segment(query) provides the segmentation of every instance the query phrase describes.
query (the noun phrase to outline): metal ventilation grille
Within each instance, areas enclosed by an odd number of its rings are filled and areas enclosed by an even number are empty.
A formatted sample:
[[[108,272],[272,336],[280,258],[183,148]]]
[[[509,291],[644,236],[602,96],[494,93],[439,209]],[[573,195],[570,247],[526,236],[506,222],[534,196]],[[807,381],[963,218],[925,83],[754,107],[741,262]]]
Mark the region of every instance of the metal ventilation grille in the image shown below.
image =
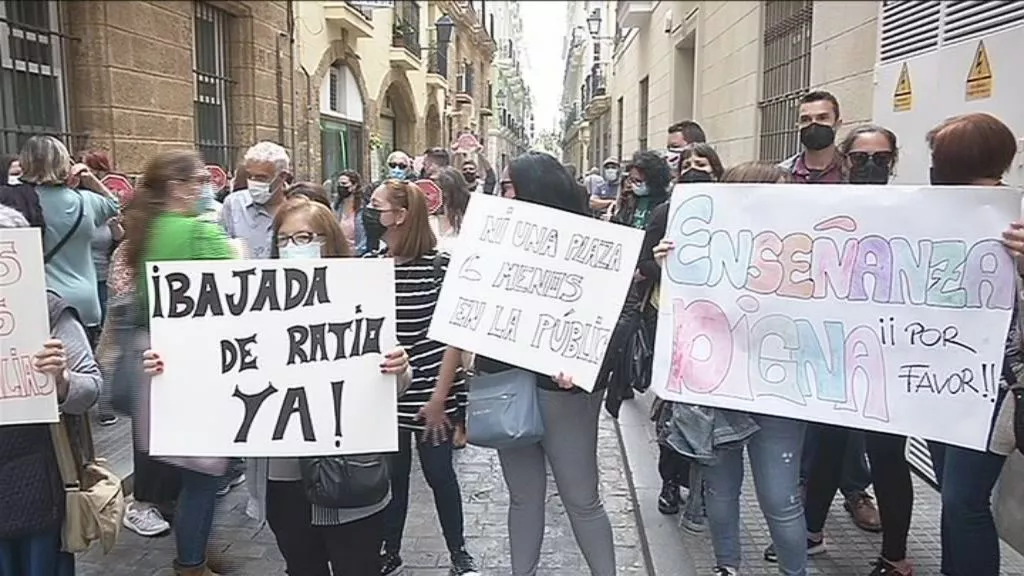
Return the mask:
[[[998,29],[1018,24],[1024,23],[1024,2],[1003,0],[1005,1],[969,1],[945,2],[942,40],[944,44],[970,39]]]
[[[938,48],[940,37],[940,24],[942,9],[942,2],[935,0],[910,1],[906,0],[887,0],[882,3],[882,21],[879,59],[881,63],[902,59]]]

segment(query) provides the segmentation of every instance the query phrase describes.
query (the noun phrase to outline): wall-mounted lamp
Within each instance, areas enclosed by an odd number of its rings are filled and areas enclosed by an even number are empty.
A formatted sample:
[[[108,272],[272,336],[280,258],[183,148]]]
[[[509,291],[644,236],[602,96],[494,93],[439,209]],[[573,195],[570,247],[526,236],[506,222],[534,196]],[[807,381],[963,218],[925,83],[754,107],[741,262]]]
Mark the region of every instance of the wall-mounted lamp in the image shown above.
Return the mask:
[[[445,44],[451,42],[452,37],[455,26],[454,22],[448,15],[444,15],[437,20],[435,24],[437,35],[437,42]]]

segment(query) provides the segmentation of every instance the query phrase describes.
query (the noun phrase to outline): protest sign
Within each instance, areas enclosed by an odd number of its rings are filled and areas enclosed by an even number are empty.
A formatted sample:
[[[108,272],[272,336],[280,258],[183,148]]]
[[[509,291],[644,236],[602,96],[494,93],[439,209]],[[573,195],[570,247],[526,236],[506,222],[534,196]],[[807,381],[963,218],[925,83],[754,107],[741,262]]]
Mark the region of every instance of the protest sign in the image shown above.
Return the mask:
[[[976,449],[985,447],[1000,377],[1004,344],[1015,299],[1015,265],[998,236],[1020,213],[1021,194],[1010,188],[980,188],[869,186],[691,184],[677,189],[672,199],[667,236],[676,243],[663,268],[652,387],[660,397],[671,400],[925,438]]]
[[[54,422],[58,421],[57,397],[53,379],[34,370],[34,357],[49,337],[49,322],[41,238],[39,228],[0,229],[0,426],[5,425]]]
[[[152,379],[150,449],[155,456],[304,456],[397,451],[396,377],[380,374],[384,355],[396,347],[393,261],[384,259],[317,259],[297,260],[153,262],[146,264],[152,349],[158,352],[165,362],[165,373]]]
[[[459,239],[454,248],[429,333],[432,339],[545,375],[567,374],[582,389],[592,390],[611,335],[631,281],[643,236],[641,231],[529,203],[485,195],[474,195],[461,227]]]

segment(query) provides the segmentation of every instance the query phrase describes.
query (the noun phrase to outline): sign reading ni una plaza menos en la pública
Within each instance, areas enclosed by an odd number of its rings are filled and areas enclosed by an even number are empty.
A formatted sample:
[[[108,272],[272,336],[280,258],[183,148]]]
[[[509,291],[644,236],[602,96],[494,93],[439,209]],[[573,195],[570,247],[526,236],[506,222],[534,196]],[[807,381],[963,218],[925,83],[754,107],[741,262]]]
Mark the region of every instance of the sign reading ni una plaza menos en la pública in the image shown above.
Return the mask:
[[[977,449],[984,449],[1001,374],[1005,339],[1016,298],[1016,264],[999,240],[1001,232],[1020,215],[1020,192],[1008,187],[968,188],[938,187],[713,184],[678,187],[672,199],[667,236],[676,242],[663,270],[652,388],[659,396],[670,400],[914,436]]]
[[[380,374],[384,354],[396,347],[393,261],[386,259],[313,259],[309,260],[262,260],[151,262],[146,264],[152,349],[164,358],[165,372],[152,380],[150,452],[159,456],[303,456],[397,451],[396,377]]]

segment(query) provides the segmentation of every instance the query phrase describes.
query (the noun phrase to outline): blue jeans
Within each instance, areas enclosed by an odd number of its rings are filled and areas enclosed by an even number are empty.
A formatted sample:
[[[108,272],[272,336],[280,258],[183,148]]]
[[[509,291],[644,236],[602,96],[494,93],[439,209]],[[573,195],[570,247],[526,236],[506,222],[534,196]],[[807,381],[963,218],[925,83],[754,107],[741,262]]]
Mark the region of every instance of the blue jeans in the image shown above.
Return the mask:
[[[73,555],[61,551],[61,544],[59,531],[25,537],[0,540],[0,576],[75,576],[75,560]]]
[[[991,508],[991,497],[1006,457],[989,452],[980,452],[964,448],[929,442],[933,468],[939,483],[942,501],[941,518],[941,542],[942,552],[941,573],[947,576],[1000,576],[1000,543]]]
[[[750,460],[757,497],[777,552],[781,572],[788,576],[805,576],[807,563],[805,518],[799,487],[801,458],[805,427],[804,422],[758,414],[750,414],[761,429],[745,444]],[[716,464],[704,468],[706,512],[716,559],[718,565],[738,569],[741,561],[740,528],[740,495],[744,473],[742,448],[718,450]]]
[[[872,483],[871,473],[867,463],[865,437],[863,431],[850,431],[841,475],[839,490],[848,498],[866,490]],[[807,426],[801,466],[801,479],[805,483],[810,474],[815,455],[820,445],[819,432],[821,425],[812,423]]]
[[[391,455],[390,468],[392,499],[385,510],[384,519],[384,548],[386,552],[396,554],[400,552],[408,510],[412,453],[414,439],[423,474],[433,493],[436,511],[449,552],[461,550],[464,546],[464,522],[461,492],[453,463],[453,448],[450,440],[435,446],[428,442],[421,442],[419,434],[400,428],[398,433],[399,441],[399,451]]]
[[[221,478],[182,468],[181,475],[182,488],[178,498],[177,509],[173,524],[176,542],[177,562],[182,567],[195,567],[205,563],[207,543],[211,534],[216,504],[216,494],[221,482]]]

